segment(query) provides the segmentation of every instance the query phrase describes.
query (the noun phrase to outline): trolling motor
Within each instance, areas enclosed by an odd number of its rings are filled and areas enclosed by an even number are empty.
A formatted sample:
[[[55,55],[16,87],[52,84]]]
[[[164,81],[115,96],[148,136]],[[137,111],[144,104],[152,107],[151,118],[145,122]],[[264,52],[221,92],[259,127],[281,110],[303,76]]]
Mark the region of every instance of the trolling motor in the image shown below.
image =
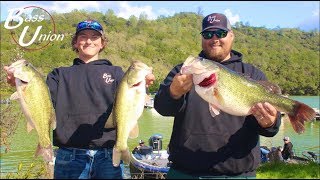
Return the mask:
[[[160,150],[162,150],[162,140],[163,136],[160,134],[156,134],[152,135],[149,139],[149,146],[151,146],[155,152],[157,149],[158,153],[159,154],[160,154]]]

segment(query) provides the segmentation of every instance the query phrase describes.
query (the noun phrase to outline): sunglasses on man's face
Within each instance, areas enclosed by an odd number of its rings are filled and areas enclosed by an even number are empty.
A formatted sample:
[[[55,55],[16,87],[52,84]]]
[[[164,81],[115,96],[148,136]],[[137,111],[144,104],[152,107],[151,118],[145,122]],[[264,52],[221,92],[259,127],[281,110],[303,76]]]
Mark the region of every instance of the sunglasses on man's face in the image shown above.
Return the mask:
[[[229,31],[218,29],[220,30],[212,31],[205,31],[201,33],[204,39],[209,39],[213,38],[214,34],[215,35],[219,38],[225,38],[227,36],[228,32]]]
[[[92,28],[99,31],[103,31],[103,28],[102,27],[98,22],[94,21],[82,21],[84,22],[80,22],[77,27],[77,31],[87,28]]]

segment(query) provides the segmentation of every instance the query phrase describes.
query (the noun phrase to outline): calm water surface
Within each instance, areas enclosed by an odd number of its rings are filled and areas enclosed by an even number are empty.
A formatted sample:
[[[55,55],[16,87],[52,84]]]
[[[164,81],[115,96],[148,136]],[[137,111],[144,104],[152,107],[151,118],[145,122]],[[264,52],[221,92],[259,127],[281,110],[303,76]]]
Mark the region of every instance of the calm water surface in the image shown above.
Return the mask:
[[[10,172],[17,172],[17,167],[21,161],[25,167],[29,166],[33,162],[41,161],[41,158],[34,159],[33,157],[37,144],[37,135],[33,130],[28,134],[26,131],[26,125],[24,121],[21,121],[15,134],[12,138],[11,150],[7,154],[2,150],[0,162],[1,168],[1,178],[3,178],[4,174]],[[310,150],[319,154],[320,145],[319,144],[320,126],[319,128],[320,121],[309,122],[305,124],[306,129],[304,133],[299,135],[293,131],[291,124],[287,120],[283,120],[279,132],[276,136],[271,138],[261,137],[260,145],[265,145],[269,147],[276,146],[283,146],[283,136],[289,136],[294,146],[294,150],[298,156],[303,151]],[[170,139],[173,122],[173,117],[164,117],[159,114],[153,109],[145,109],[143,114],[138,123],[140,132],[139,137],[135,139],[129,139],[128,143],[131,151],[137,144],[140,139],[141,139],[148,143],[149,137],[155,134],[160,134],[163,136],[162,145],[163,149],[166,149]],[[303,102],[311,107],[319,109],[319,96],[292,96],[291,98]]]
[[[280,129],[277,135],[271,138],[269,138],[261,136],[260,141],[260,145],[265,145],[269,147],[275,146],[275,147],[279,146],[283,146],[284,142],[283,141],[283,137],[288,136],[289,136],[292,143],[294,147],[293,147],[296,155],[301,156],[303,151],[312,151],[318,154],[319,156],[320,152],[320,130],[319,132],[320,126],[319,128],[320,121],[314,121],[305,123],[305,132],[301,134],[297,134],[293,129],[289,120],[287,119],[283,119],[281,124]],[[320,109],[320,97],[318,96],[291,96],[290,98],[304,103],[308,105],[313,108]]]

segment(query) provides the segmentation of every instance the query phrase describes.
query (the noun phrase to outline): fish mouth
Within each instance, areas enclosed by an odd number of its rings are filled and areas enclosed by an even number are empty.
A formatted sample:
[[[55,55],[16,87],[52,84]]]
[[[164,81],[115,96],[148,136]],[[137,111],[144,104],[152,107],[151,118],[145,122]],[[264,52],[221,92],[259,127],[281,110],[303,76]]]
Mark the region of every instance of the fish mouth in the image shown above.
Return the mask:
[[[141,81],[133,85],[133,87],[137,87],[138,86],[143,82]]]
[[[27,84],[29,83],[20,79],[21,83],[26,84]]]
[[[212,74],[208,77],[202,80],[198,85],[201,87],[207,87],[215,83],[216,81],[216,76],[214,72],[213,74]]]

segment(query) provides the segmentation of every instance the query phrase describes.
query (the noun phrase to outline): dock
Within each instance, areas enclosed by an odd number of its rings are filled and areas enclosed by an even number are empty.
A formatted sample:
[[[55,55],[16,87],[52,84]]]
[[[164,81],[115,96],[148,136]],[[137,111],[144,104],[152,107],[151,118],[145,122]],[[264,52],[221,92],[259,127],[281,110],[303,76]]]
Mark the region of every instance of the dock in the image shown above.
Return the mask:
[[[320,110],[316,108],[312,108],[315,110],[316,114],[315,118],[316,120],[320,120]]]

